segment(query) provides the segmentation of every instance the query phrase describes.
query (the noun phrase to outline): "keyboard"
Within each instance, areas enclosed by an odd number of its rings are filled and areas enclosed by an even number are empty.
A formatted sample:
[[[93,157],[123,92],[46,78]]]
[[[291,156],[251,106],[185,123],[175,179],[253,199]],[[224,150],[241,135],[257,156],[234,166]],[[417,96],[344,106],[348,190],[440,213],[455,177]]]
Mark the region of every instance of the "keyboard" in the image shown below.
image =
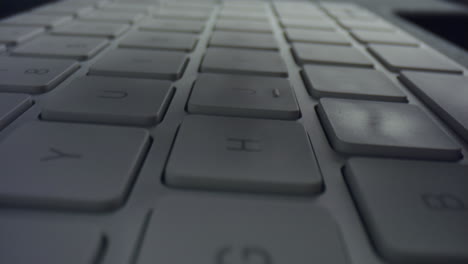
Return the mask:
[[[468,263],[468,110],[468,73],[467,69],[375,13],[358,4],[335,2],[234,1],[70,0],[44,5],[0,21],[0,264],[139,264],[172,263],[254,264],[303,263],[340,264],[425,263]]]

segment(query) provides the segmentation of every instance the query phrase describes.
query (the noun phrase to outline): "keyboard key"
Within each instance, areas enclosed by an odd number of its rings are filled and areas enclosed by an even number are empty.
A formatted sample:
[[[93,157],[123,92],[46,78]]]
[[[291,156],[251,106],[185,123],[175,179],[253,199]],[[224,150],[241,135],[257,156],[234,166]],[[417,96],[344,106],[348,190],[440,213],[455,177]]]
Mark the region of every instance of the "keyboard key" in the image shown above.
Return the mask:
[[[13,55],[44,57],[63,58],[67,58],[81,60],[86,60],[93,57],[105,47],[108,45],[107,39],[82,37],[54,36],[42,36],[31,41],[13,50]]]
[[[30,96],[21,94],[2,93],[0,96],[0,130],[4,128],[29,108],[32,104],[32,100]]]
[[[218,30],[236,31],[247,32],[271,33],[272,31],[270,24],[266,22],[248,21],[226,20],[218,20],[215,25],[215,29]]]
[[[144,30],[161,31],[185,32],[192,33],[200,33],[204,27],[204,23],[193,21],[186,21],[171,19],[148,19],[141,23],[140,28]]]
[[[292,19],[286,18],[284,18],[280,20],[281,25],[286,28],[293,28],[310,29],[323,30],[334,31],[336,27],[332,22],[319,17],[320,18],[314,19],[309,19],[311,18],[304,19],[290,18]]]
[[[4,213],[0,219],[0,259],[1,263],[14,263],[18,264],[35,263],[39,263],[58,264],[62,263],[79,264],[90,264],[97,263],[99,257],[105,249],[105,242],[101,231],[96,226],[83,223],[78,221],[71,222],[61,222],[50,219],[46,221],[26,216],[22,218],[18,217],[9,217]]]
[[[373,67],[373,63],[361,52],[353,47],[334,46],[319,44],[292,43],[293,53],[298,63],[303,64],[311,63],[324,64],[339,65],[361,67]]]
[[[395,29],[392,25],[382,20],[374,20],[368,21],[370,20],[352,19],[340,19],[339,18],[338,23],[346,29],[350,30],[363,29],[361,30],[383,31],[385,32],[394,31]]]
[[[114,38],[124,33],[129,27],[127,24],[109,23],[94,23],[88,22],[74,21],[72,22],[60,27],[58,27],[52,30],[52,33],[56,35],[86,36],[93,37],[101,37]]]
[[[204,10],[189,10],[173,9],[169,9],[164,8],[156,10],[154,13],[153,11],[153,16],[157,18],[163,18],[176,19],[187,20],[204,21],[208,19],[210,15],[211,12],[207,12]]]
[[[307,134],[300,123],[288,121],[251,119],[189,115],[184,120],[180,128],[165,171],[165,182],[170,186],[175,187],[209,189],[228,191],[244,191],[311,195],[322,191],[322,180]]]
[[[368,159],[352,159],[347,163],[345,172],[347,181],[374,243],[380,254],[391,263],[468,263],[468,258],[468,230],[466,226],[468,219],[468,176],[468,167],[457,164],[445,163]]]
[[[185,53],[172,51],[135,50],[129,49],[117,49],[109,52],[103,57],[91,66],[89,73],[93,75],[101,75],[136,78],[149,78],[175,80],[181,77],[188,61],[188,58]]]
[[[156,1],[154,5],[148,4],[136,3],[138,2],[130,3],[122,3],[110,2],[106,2],[101,6],[100,10],[104,11],[113,12],[125,12],[146,13],[150,13],[155,9],[156,3]]]
[[[0,52],[2,52],[6,50],[6,49],[5,45],[0,44]]]
[[[38,27],[8,26],[2,26],[4,25],[0,26],[0,43],[9,44],[14,45],[22,43],[40,34],[44,31],[43,28]]]
[[[310,94],[316,97],[333,97],[353,99],[392,101],[406,102],[406,97],[400,89],[394,84],[381,72],[371,69],[340,67],[316,65],[305,65],[303,75],[306,86]]]
[[[404,71],[400,79],[420,98],[436,113],[445,121],[460,135],[468,142],[468,117],[466,103],[466,98],[468,98],[468,78],[465,76],[419,72]]]
[[[413,46],[418,46],[419,44],[417,40],[407,34],[400,32],[381,32],[377,31],[359,30],[353,30],[350,34],[354,37],[359,41],[365,44],[373,43],[380,44],[396,45]]]
[[[0,57],[0,92],[7,92],[34,93],[40,93],[48,91],[56,86],[80,67],[77,62],[69,60],[44,59],[30,58],[4,57]]]
[[[26,26],[30,26],[45,27],[52,28],[63,24],[71,20],[73,18],[70,16],[45,14],[43,15],[39,15],[27,13],[28,14],[22,14],[11,17],[1,21],[0,24],[11,25]]]
[[[137,125],[142,126],[153,125],[161,121],[173,94],[174,90],[170,82],[165,81],[147,80],[141,80],[118,78],[96,77],[82,77],[75,80],[70,84],[47,97],[44,104],[41,115],[43,119],[48,120],[86,122],[108,124],[129,125]]]
[[[433,71],[438,72],[461,73],[462,71],[457,65],[445,57],[432,53],[424,49],[411,47],[403,47],[371,44],[369,47],[369,51],[378,59],[390,70],[396,72],[400,70],[410,70]]]
[[[274,37],[272,34],[257,33],[241,32],[232,32],[214,31],[211,37],[209,45],[211,46],[224,47],[243,48],[262,49],[266,49],[277,50],[278,46]]]
[[[157,32],[149,32],[135,31],[130,33],[120,42],[119,47],[126,48],[154,49],[166,49],[173,50],[190,51],[194,49],[197,42],[197,37],[192,34]]]
[[[320,100],[318,110],[322,123],[332,145],[337,151],[347,154],[423,159],[446,160],[457,160],[461,158],[460,146],[444,132],[423,112],[417,106],[399,103],[379,102],[325,98]]]
[[[150,221],[142,246],[138,264],[171,263],[265,263],[305,263],[338,264],[350,263],[339,229],[331,215],[324,209],[315,205],[307,206],[303,204],[278,202],[264,202],[244,199],[210,199],[186,196],[181,198],[171,197],[161,202],[156,206],[157,213]],[[284,239],[289,240],[286,244]]]
[[[195,84],[190,98],[188,104],[188,111],[192,113],[246,117],[253,117],[279,119],[297,119],[300,115],[300,111],[288,80],[283,78],[229,75],[219,74],[200,74]]]
[[[351,45],[350,41],[343,35],[338,32],[319,30],[300,29],[286,28],[285,33],[287,39],[291,42],[298,42],[315,43],[324,44],[345,45]]]
[[[0,165],[2,169],[2,183],[0,187],[0,203],[15,206],[58,208],[89,210],[113,209],[121,205],[129,191],[143,158],[149,142],[149,134],[144,129],[59,123],[33,122],[25,124],[18,128],[0,143]]]
[[[50,14],[55,15],[59,14],[60,15],[64,15],[75,16],[82,15],[88,13],[93,10],[93,8],[89,6],[66,5],[52,4],[50,4],[33,10],[34,15],[35,14],[43,14],[48,15]]]
[[[127,23],[131,24],[135,23],[144,17],[144,14],[140,13],[130,12],[108,12],[100,10],[94,10],[96,11],[89,12],[82,15],[80,15],[79,19],[89,21],[93,21],[116,22]]]
[[[266,13],[264,12],[242,12],[227,10],[223,10],[219,13],[219,17],[220,19],[231,20],[243,20],[262,21],[268,21],[268,17]]]
[[[231,73],[245,74],[260,75],[285,77],[288,76],[287,69],[279,53],[274,51],[263,51],[234,49],[214,48],[209,48],[205,56],[201,66],[201,71],[204,72]]]

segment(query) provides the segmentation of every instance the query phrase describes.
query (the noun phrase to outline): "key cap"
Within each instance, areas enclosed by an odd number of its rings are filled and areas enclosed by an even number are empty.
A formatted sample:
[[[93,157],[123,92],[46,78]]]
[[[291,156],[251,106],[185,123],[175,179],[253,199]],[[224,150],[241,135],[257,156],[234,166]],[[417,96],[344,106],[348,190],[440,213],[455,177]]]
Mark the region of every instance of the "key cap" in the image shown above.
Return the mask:
[[[118,22],[131,24],[135,23],[143,18],[145,16],[141,13],[127,12],[108,12],[100,10],[94,10],[96,11],[89,12],[79,16],[79,19],[87,21],[95,21],[114,22]]]
[[[126,48],[153,49],[164,49],[186,51],[190,51],[194,49],[197,42],[197,37],[192,34],[157,32],[147,32],[135,31],[130,33],[120,42],[119,47]]]
[[[357,19],[339,19],[338,22],[340,25],[346,29],[351,30],[360,29],[364,30],[381,31],[385,32],[394,31],[395,29],[392,25],[382,20],[378,20],[372,21]]]
[[[460,146],[444,132],[424,113],[417,106],[398,103],[322,98],[318,108],[318,113],[332,146],[338,151],[346,154],[357,155],[383,156],[388,157],[442,160],[456,160],[461,158]]]
[[[181,198],[171,197],[158,204],[157,209],[160,214],[154,216],[151,220],[144,240],[138,264],[167,263],[185,263],[189,262],[202,263],[261,263],[265,264],[280,263],[299,263],[344,264],[350,261],[343,243],[340,232],[334,220],[326,210],[321,207],[300,205],[291,203],[250,201],[245,200],[211,199],[187,196]],[[306,228],[296,228],[302,225]],[[287,237],[288,243],[283,242]]]
[[[63,24],[71,20],[72,18],[71,16],[55,15],[48,14],[46,15],[39,15],[28,13],[22,14],[11,17],[1,21],[0,23],[7,25],[30,26],[45,27],[52,28]]]
[[[207,12],[203,10],[191,10],[169,9],[163,9],[165,8],[157,10],[153,13],[154,17],[159,18],[178,19],[187,20],[204,21],[208,19],[210,15],[211,12]]]
[[[424,49],[411,47],[403,47],[371,44],[369,47],[369,51],[378,59],[390,70],[396,72],[403,70],[415,70],[441,72],[460,73],[463,71],[458,66],[447,58],[430,52]]]
[[[35,14],[48,15],[50,14],[55,15],[63,15],[76,16],[85,14],[90,12],[94,9],[92,7],[88,6],[65,5],[64,5],[50,4],[33,10],[32,12]]]
[[[2,263],[15,263],[19,264],[28,263],[39,263],[58,264],[62,263],[77,264],[90,264],[97,263],[100,255],[104,252],[105,248],[104,238],[100,229],[93,225],[83,223],[78,221],[71,222],[61,222],[50,219],[46,221],[33,218],[8,217],[5,213],[0,219],[0,261]]]
[[[400,78],[403,82],[437,114],[455,130],[460,135],[468,142],[468,114],[466,110],[466,99],[468,95],[468,78],[464,76],[418,72],[404,71]]]
[[[324,44],[345,45],[351,45],[350,41],[343,35],[337,32],[320,30],[298,29],[286,28],[285,33],[287,39],[291,42],[298,42],[315,43]]]
[[[242,76],[219,74],[200,74],[195,84],[190,98],[188,104],[188,111],[192,113],[246,117],[270,118],[275,119],[296,119],[300,117],[300,112],[288,80],[280,78],[249,76]]]
[[[29,108],[32,104],[32,100],[30,96],[26,95],[18,94],[2,93],[0,96],[0,130],[4,128]]]
[[[32,122],[25,124],[18,128],[0,143],[0,165],[2,169],[2,184],[0,188],[0,203],[12,206],[23,206],[60,209],[93,210],[114,209],[122,204],[131,187],[149,142],[149,136],[147,130],[132,128],[73,124],[59,123]]]
[[[333,97],[353,99],[373,100],[406,102],[406,97],[400,89],[394,84],[382,73],[373,69],[367,69],[329,66],[315,65],[304,65],[303,78],[310,94],[316,97]]]
[[[293,28],[310,29],[325,30],[334,31],[336,27],[331,21],[318,17],[319,18],[313,19],[309,18],[305,19],[284,18],[280,20],[281,25],[285,28]]]
[[[391,263],[468,263],[468,252],[465,248],[468,244],[468,230],[466,226],[468,219],[468,180],[466,176],[468,172],[468,167],[455,164],[445,163],[370,159],[350,159],[346,166],[346,178],[358,207],[379,253]]]
[[[39,27],[7,26],[0,26],[0,43],[9,44],[14,45],[22,43],[40,34],[44,31],[43,29]]]
[[[87,122],[107,124],[128,125],[137,125],[142,126],[153,125],[161,121],[173,94],[174,90],[170,82],[165,81],[147,80],[140,80],[120,78],[94,77],[82,77],[74,80],[71,84],[57,91],[46,98],[41,114],[42,118],[46,120]]]
[[[150,78],[175,80],[181,77],[188,62],[188,58],[185,53],[172,51],[164,51],[120,49],[116,49],[109,52],[94,64],[90,68],[89,73],[93,75],[99,75],[123,77],[138,78]]]
[[[293,53],[298,63],[303,64],[312,63],[325,64],[338,65],[360,67],[373,67],[373,63],[362,53],[358,50],[353,47],[334,46],[318,44],[293,43],[292,46]]]
[[[407,34],[399,31],[397,32],[383,32],[363,30],[352,30],[351,35],[359,41],[365,44],[373,43],[380,44],[398,45],[411,46],[418,46],[419,44],[417,40]]]
[[[42,93],[50,90],[56,86],[80,67],[77,62],[69,60],[44,59],[32,58],[4,57],[0,57],[0,92],[7,92],[34,93]]]
[[[288,121],[216,117],[189,115],[184,120],[181,126],[165,171],[165,181],[169,186],[176,187],[235,191],[281,193],[310,195],[320,192],[322,188],[322,179],[307,135],[302,125],[296,122]]]
[[[224,47],[241,48],[264,49],[275,50],[279,49],[275,39],[273,35],[271,34],[240,32],[232,32],[214,31],[211,37],[210,46]]]
[[[5,45],[0,44],[0,52],[2,52],[6,50],[6,49]]]
[[[110,23],[95,23],[76,21],[71,22],[67,24],[56,28],[52,30],[52,33],[56,35],[86,36],[93,37],[101,37],[114,38],[124,33],[130,27],[126,24]]]
[[[113,12],[129,12],[127,11],[138,13],[150,13],[155,10],[156,3],[156,1],[154,5],[149,4],[135,3],[123,3],[109,2],[104,3],[100,9],[100,10],[104,11]]]
[[[270,51],[231,49],[217,48],[209,48],[205,56],[201,66],[201,71],[204,72],[231,73],[258,75],[286,77],[288,74],[285,64],[278,52]]]
[[[219,14],[219,18],[225,20],[242,20],[263,21],[268,21],[268,17],[266,13],[264,12],[250,12],[252,13],[246,12],[240,12],[228,10],[222,10]]]
[[[272,31],[270,24],[266,22],[249,21],[225,20],[218,20],[215,25],[215,29],[218,30],[236,31],[247,32],[271,33]]]
[[[67,58],[81,60],[86,60],[93,57],[105,47],[108,45],[108,40],[101,38],[75,37],[61,36],[42,36],[31,41],[13,50],[13,55],[41,57],[62,58]]]
[[[141,23],[140,29],[144,30],[159,31],[187,32],[190,33],[200,33],[204,27],[204,23],[193,21],[187,21],[171,19],[148,19]]]

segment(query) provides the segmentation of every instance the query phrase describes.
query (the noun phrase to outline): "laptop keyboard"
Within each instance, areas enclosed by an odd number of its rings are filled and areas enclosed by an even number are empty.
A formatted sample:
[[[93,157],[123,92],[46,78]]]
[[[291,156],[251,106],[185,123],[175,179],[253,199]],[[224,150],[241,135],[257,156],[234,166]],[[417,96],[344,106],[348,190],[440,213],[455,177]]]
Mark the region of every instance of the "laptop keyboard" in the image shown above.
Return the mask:
[[[466,157],[468,148],[467,70],[379,16],[355,4],[334,2],[176,1],[138,0],[78,0],[52,3],[0,21],[0,205],[0,263],[20,264],[41,263],[102,264],[201,263],[228,264],[321,263],[325,264],[442,263],[468,263],[468,170]]]

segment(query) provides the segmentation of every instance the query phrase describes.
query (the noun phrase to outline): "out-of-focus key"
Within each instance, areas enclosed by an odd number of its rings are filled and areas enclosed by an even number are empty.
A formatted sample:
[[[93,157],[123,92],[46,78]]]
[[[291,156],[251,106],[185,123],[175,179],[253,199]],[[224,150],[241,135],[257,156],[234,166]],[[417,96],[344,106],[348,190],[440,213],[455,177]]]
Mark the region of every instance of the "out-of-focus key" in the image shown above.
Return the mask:
[[[461,158],[460,146],[444,132],[421,110],[417,106],[399,103],[379,102],[325,98],[320,100],[318,111],[325,130],[332,145],[337,151],[347,154],[406,158],[444,160],[457,160]]]
[[[181,77],[188,61],[188,58],[184,52],[168,51],[138,50],[128,49],[117,49],[109,52],[94,64],[91,67],[89,72],[93,75],[99,75],[123,77],[144,78],[150,78],[175,80]]]
[[[382,20],[371,21],[358,19],[339,19],[338,22],[340,25],[349,30],[361,29],[365,30],[380,31],[388,32],[390,31],[394,31],[395,29],[392,25]]]
[[[0,203],[12,206],[19,206],[92,210],[111,209],[120,206],[125,199],[135,178],[149,142],[149,135],[147,130],[132,128],[59,123],[31,122],[22,125],[0,143],[0,165],[2,169],[2,183],[0,187]]]
[[[100,10],[95,10],[95,11],[84,13],[86,14],[80,15],[79,19],[83,20],[92,21],[116,22],[128,23],[130,24],[134,23],[138,21],[144,17],[144,15],[140,13],[130,12],[108,12]]]
[[[32,105],[32,100],[30,96],[21,94],[2,93],[0,96],[0,130],[4,128],[15,119],[25,111]]]
[[[338,32],[330,31],[318,30],[300,29],[286,28],[285,33],[287,39],[291,42],[300,42],[313,43],[324,44],[345,45],[351,45],[350,41],[342,34]]]
[[[77,264],[92,264],[97,263],[100,255],[104,253],[105,247],[105,243],[102,231],[95,226],[76,221],[72,222],[60,222],[51,218],[46,221],[27,217],[9,217],[5,213],[0,219],[0,261],[2,263],[13,263],[17,264],[38,263],[58,264],[62,263]]]
[[[86,60],[91,58],[108,45],[108,40],[99,38],[79,37],[57,36],[42,36],[31,41],[13,50],[13,55],[44,57],[67,58],[81,60]]]
[[[270,24],[267,22],[249,21],[227,20],[218,20],[215,25],[215,29],[220,30],[234,31],[249,32],[271,33],[272,31]]]
[[[223,74],[200,74],[193,88],[188,104],[188,111],[192,113],[246,117],[253,117],[279,119],[297,119],[300,115],[300,111],[288,80],[283,78],[248,76],[229,75]]]
[[[393,101],[406,102],[406,97],[400,89],[394,84],[381,72],[371,69],[328,66],[316,65],[304,65],[303,77],[310,94],[316,97],[335,97],[353,99],[378,100],[385,101]]]
[[[275,76],[284,77],[288,75],[287,69],[282,58],[278,52],[272,51],[248,50],[216,48],[209,48],[205,56],[201,66],[201,71],[206,72],[229,73],[233,73],[257,75]]]
[[[2,26],[4,25],[0,26],[0,43],[9,44],[19,44],[24,42],[27,40],[40,34],[44,31],[44,29],[40,27],[12,26]]]
[[[370,159],[350,159],[345,168],[345,176],[369,233],[379,253],[391,263],[428,263],[432,264],[449,263],[468,263],[468,229],[466,225],[468,221],[468,176],[468,167],[450,163]]]
[[[149,19],[142,22],[140,26],[141,30],[162,31],[167,31],[196,33],[200,33],[204,27],[204,23],[195,21],[187,21],[172,19]]]
[[[66,22],[70,21],[72,18],[71,16],[59,15],[44,14],[42,15],[38,14],[26,13],[27,14],[22,14],[11,17],[1,21],[0,24],[10,25],[25,26],[35,26],[52,28],[61,25]]]
[[[4,57],[0,57],[0,91],[5,92],[38,93],[45,92],[53,88],[57,85],[72,73],[79,68],[79,64],[77,62],[69,60],[44,59],[32,58]]]
[[[361,67],[373,67],[373,63],[361,52],[354,47],[338,46],[333,46],[321,44],[313,44],[297,43],[293,43],[293,52],[298,63],[303,64],[311,63],[324,64],[339,65]]]
[[[278,46],[274,37],[272,34],[257,33],[243,32],[230,32],[216,31],[212,34],[210,42],[210,46],[241,48],[266,49],[277,50]]]
[[[364,30],[353,30],[350,34],[354,37],[359,41],[366,44],[372,43],[379,44],[397,45],[412,46],[418,46],[419,44],[417,40],[407,34],[399,31],[395,32],[384,32]]]
[[[193,50],[195,46],[197,41],[197,37],[193,34],[161,32],[134,31],[125,36],[125,38],[120,42],[119,47],[125,48],[156,49],[165,49],[174,50],[189,51]]]
[[[468,87],[468,77],[448,74],[442,74],[404,71],[400,78],[405,84],[421,98],[424,102],[456,131],[460,135],[468,142],[468,113],[467,109]]]
[[[184,120],[180,128],[166,168],[165,181],[168,185],[176,187],[223,190],[299,194],[310,195],[322,191],[322,178],[319,170],[307,135],[301,124],[291,121],[249,119],[226,117],[216,117],[189,115]]]
[[[208,19],[210,15],[210,12],[206,12],[205,10],[193,10],[167,9],[163,8],[157,10],[153,13],[154,17],[159,18],[167,18],[172,19],[187,20],[204,21]]]
[[[322,18],[314,19],[303,19],[291,18],[293,19],[288,18],[284,18],[280,20],[281,25],[285,28],[293,28],[308,29],[323,30],[334,31],[336,27],[331,21]]]
[[[93,37],[101,37],[114,38],[120,35],[124,32],[129,28],[128,24],[110,23],[97,23],[77,21],[74,21],[62,26],[56,28],[52,30],[52,33],[56,35],[86,36]]]
[[[276,263],[302,263],[339,264],[350,263],[339,229],[331,215],[325,209],[303,203],[265,202],[243,199],[209,199],[197,197],[186,196],[181,198],[173,197],[159,201],[155,208],[158,212],[149,223],[148,230],[142,243],[141,254],[138,260],[137,264],[172,263],[240,263],[244,262],[269,264]],[[288,243],[283,242],[287,237]],[[182,250],[186,254],[179,254]],[[300,225],[307,228],[298,228]]]
[[[447,58],[440,55],[437,55],[424,49],[415,47],[408,47],[370,44],[369,47],[369,51],[375,56],[391,71],[397,72],[401,70],[415,70],[441,72],[460,73],[463,71],[458,66]]]
[[[145,80],[140,80],[120,78],[96,77],[82,77],[75,80],[67,86],[48,96],[45,100],[41,115],[43,119],[48,120],[86,122],[108,124],[131,125],[153,125],[161,121],[171,99],[174,90],[169,81]]]
[[[233,20],[243,20],[262,21],[267,21],[268,19],[267,14],[264,12],[242,12],[226,10],[224,10],[219,13],[219,17],[220,19]]]
[[[69,15],[73,16],[78,15],[82,15],[89,12],[93,10],[93,8],[89,6],[64,5],[50,4],[33,10],[32,12],[35,14],[42,14],[46,15],[50,14],[55,15]]]

